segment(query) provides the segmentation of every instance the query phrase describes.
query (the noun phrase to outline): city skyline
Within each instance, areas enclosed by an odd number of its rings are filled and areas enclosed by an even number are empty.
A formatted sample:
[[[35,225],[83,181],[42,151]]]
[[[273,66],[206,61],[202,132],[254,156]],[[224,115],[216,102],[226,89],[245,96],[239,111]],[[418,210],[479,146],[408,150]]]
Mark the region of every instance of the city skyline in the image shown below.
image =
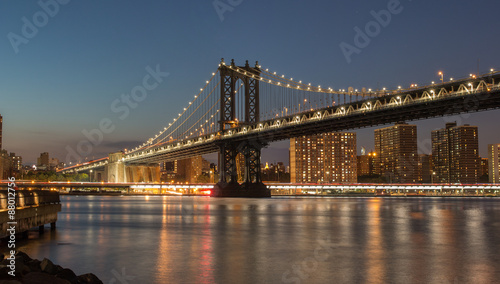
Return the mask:
[[[385,3],[346,3],[339,5],[325,1],[311,3],[291,3],[243,2],[222,14],[210,3],[161,3],[153,2],[112,4],[92,1],[85,4],[73,2],[47,8],[35,3],[8,2],[2,12],[3,24],[0,28],[5,39],[0,43],[3,66],[0,77],[2,100],[0,112],[3,116],[3,148],[22,156],[25,163],[35,163],[40,152],[47,152],[63,161],[67,154],[66,147],[73,147],[86,136],[82,132],[96,129],[101,119],[110,118],[116,129],[103,137],[87,159],[104,157],[110,152],[137,146],[159,130],[181,110],[214,70],[221,57],[239,62],[258,60],[263,66],[315,85],[330,85],[336,88],[395,88],[417,83],[422,85],[440,81],[439,71],[444,72],[444,80],[487,72],[492,68],[500,68],[500,60],[493,51],[500,42],[481,27],[494,25],[496,1],[489,1],[489,9],[461,0],[451,6],[444,3],[429,4],[406,1],[389,1]],[[418,127],[419,153],[430,153],[430,132],[451,121],[479,126],[479,153],[484,158],[487,154],[487,145],[499,143],[495,125],[490,124],[498,115],[495,110],[480,113],[461,115],[414,122]],[[122,120],[112,109],[112,104],[142,81],[148,67],[168,74],[160,84]],[[389,9],[387,3],[399,3],[387,24],[360,49],[347,57],[342,42],[354,46],[358,26],[362,29],[377,19],[374,15]],[[263,151],[263,160],[282,161],[288,157],[287,141],[272,144]],[[13,41],[16,35],[24,37],[22,28],[48,8],[48,23],[41,23],[25,42]],[[373,128],[356,130],[359,148],[373,149]],[[466,10],[469,16],[458,23],[444,20],[442,15],[456,15]],[[469,32],[473,40],[451,45],[449,38],[459,38]],[[253,23],[254,14],[273,21],[269,24]],[[307,35],[316,40],[301,41],[297,35]],[[412,24],[420,21],[425,13],[427,20],[420,25]],[[486,46],[476,45],[475,41],[489,42]],[[419,39],[424,36],[428,44],[422,44]]]

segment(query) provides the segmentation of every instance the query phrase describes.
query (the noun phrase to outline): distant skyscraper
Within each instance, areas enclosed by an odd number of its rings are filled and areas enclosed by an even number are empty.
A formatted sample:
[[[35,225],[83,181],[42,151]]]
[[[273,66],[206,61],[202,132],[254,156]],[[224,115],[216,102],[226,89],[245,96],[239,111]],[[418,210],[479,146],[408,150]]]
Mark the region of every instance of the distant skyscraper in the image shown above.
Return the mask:
[[[500,144],[492,144],[488,145],[488,150],[489,170],[489,181],[492,183],[500,183]]]
[[[346,132],[336,132],[323,134],[307,136],[290,139],[290,174],[292,183],[318,183],[322,182],[347,183],[357,182],[356,133]]]
[[[1,114],[0,116],[0,150],[3,149],[2,146],[2,132],[3,122],[3,118]]]
[[[21,171],[22,169],[22,157],[20,156],[16,156],[15,153],[10,153],[11,168],[16,171]]]
[[[374,152],[370,152],[366,155],[362,154],[363,155],[357,156],[357,174],[358,176],[371,175],[375,173],[374,170],[374,158],[375,160],[377,154]]]
[[[434,182],[451,183],[477,183],[479,174],[480,160],[478,153],[478,127],[467,125],[459,126],[455,123],[447,123],[446,128],[432,131],[431,135],[432,139],[432,149],[433,161],[436,173]]]
[[[375,150],[376,154],[375,165],[375,173],[385,176],[389,182],[402,183],[413,183],[418,182],[418,164],[417,141],[417,126],[401,122],[393,126],[383,128],[375,130]]]
[[[432,178],[430,155],[424,154],[420,154],[418,155],[419,159],[418,163],[419,167],[419,181],[423,183],[430,183],[432,180]]]
[[[489,175],[489,170],[488,172],[489,164],[488,158],[480,158],[480,170],[478,176],[481,177],[484,175]]]
[[[245,176],[245,161],[243,153],[238,153],[236,156],[236,160],[235,158],[236,164],[237,178],[239,182],[244,182]]]
[[[48,152],[45,152],[41,153],[39,158],[37,158],[37,166],[40,167],[48,167],[49,165],[49,154]]]
[[[201,156],[197,156],[177,161],[177,174],[178,178],[182,179],[186,182],[191,183],[198,183],[201,173],[207,173],[207,178],[210,168],[210,163]]]

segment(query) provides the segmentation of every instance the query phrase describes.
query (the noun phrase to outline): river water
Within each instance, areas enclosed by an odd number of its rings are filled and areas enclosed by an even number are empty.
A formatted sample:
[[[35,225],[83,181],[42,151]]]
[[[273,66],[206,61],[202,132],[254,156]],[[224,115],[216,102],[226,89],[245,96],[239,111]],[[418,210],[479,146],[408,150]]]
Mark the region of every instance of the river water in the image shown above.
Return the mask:
[[[73,269],[77,275],[90,272],[95,274],[105,283],[454,283],[500,283],[500,200],[483,198],[310,198],[232,199],[203,197],[103,196],[63,196],[56,231],[50,232],[47,225],[46,234],[39,236],[37,231],[30,232],[28,241],[18,241],[18,246],[32,257],[40,259],[47,257],[57,264]]]

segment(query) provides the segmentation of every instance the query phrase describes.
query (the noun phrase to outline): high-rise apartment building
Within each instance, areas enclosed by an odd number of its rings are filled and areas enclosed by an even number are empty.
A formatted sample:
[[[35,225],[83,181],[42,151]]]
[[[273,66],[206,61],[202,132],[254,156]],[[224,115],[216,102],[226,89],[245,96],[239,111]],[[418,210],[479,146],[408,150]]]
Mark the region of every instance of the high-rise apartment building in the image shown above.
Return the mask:
[[[487,176],[489,175],[488,167],[489,169],[489,163],[488,158],[480,158],[480,168],[478,176],[481,177],[484,175]]]
[[[477,183],[480,169],[480,159],[478,153],[478,127],[467,125],[459,126],[455,123],[446,123],[446,128],[432,131],[431,135],[432,139],[432,151],[435,175],[434,182],[449,183]]]
[[[500,144],[492,144],[488,145],[488,155],[489,167],[488,171],[489,177],[489,181],[492,183],[500,183]]]
[[[375,166],[374,162],[377,154],[374,152],[370,152],[370,153],[357,156],[357,174],[358,176],[362,176],[371,175],[375,173]]]
[[[290,139],[290,174],[292,183],[350,183],[357,182],[356,133],[342,132],[329,133],[316,135],[306,136]]]
[[[400,121],[396,125],[375,130],[375,150],[376,154],[375,165],[375,173],[385,176],[388,182],[393,183],[413,183],[418,182],[419,178],[417,143],[417,126],[408,124]]]
[[[0,150],[3,149],[2,146],[2,132],[3,122],[3,118],[0,114]]]
[[[10,156],[11,168],[16,171],[21,171],[22,169],[22,157],[20,156],[16,156],[14,152],[13,154],[11,151]]]
[[[44,152],[42,153],[41,153],[39,158],[37,158],[37,166],[41,167],[46,166],[44,167],[48,167],[50,162],[49,159],[49,154],[48,152]]]
[[[431,156],[426,154],[420,154],[418,155],[419,175],[419,182],[424,183],[430,183],[432,182],[431,161]]]
[[[176,164],[177,173],[176,177],[180,180],[190,183],[198,183],[200,176],[204,173],[208,174],[210,170],[210,163],[201,156],[198,156],[176,161],[178,162]]]

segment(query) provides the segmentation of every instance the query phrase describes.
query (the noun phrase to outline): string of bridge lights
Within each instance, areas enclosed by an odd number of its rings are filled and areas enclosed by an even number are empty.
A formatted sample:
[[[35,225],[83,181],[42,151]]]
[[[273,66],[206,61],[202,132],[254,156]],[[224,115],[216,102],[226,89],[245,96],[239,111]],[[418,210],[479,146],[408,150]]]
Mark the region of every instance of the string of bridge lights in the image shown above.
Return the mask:
[[[322,88],[320,84],[316,87],[311,85],[311,83],[306,84],[301,81],[294,81],[293,78],[287,79],[284,74],[278,76],[277,72],[270,72],[269,69],[262,69],[262,66],[259,65],[260,72],[266,74],[267,78],[263,76],[255,74],[239,67],[227,65],[223,62],[220,64],[224,65],[242,75],[270,84],[291,89],[298,90],[313,92],[318,93],[338,94],[353,95],[358,95],[365,94],[365,92],[358,92],[358,89],[353,89],[352,91],[343,89],[335,90],[332,87]],[[373,89],[368,89],[368,92],[371,93]]]
[[[153,137],[152,137],[147,140],[142,144],[129,151],[125,151],[126,154],[143,149],[144,148],[149,146],[147,145],[153,145],[153,141],[163,134],[168,130],[185,114],[201,95],[206,88],[207,88],[211,81],[215,78],[219,71],[217,70],[218,71],[211,73],[212,77],[208,80],[205,82],[205,86],[199,89],[201,90],[195,95],[193,100],[188,102],[188,106],[183,108],[183,112],[179,113],[177,117],[173,118],[173,122],[169,123],[168,127],[164,127],[164,129],[159,131],[160,132]]]
[[[284,74],[278,75],[276,71],[272,72],[267,68],[263,70],[261,65],[257,66],[261,72],[272,78],[271,79],[249,72],[242,68],[225,64],[223,61],[219,66],[222,64],[242,75],[270,84],[291,89],[320,93],[339,94],[344,95],[359,95],[372,94],[381,92],[384,93],[403,90],[404,89],[400,84],[397,89],[389,90],[384,87],[379,91],[374,91],[370,88],[367,90],[362,88],[361,92],[357,89],[352,89],[347,91],[344,89],[339,89],[337,91],[331,87],[323,88],[319,85],[316,87],[311,85],[311,83],[305,84],[301,80],[297,82],[291,78],[290,79],[286,78]],[[452,82],[457,80],[470,78],[474,79],[478,76],[470,73],[469,77],[457,79],[451,77],[449,81]],[[411,84],[409,88],[418,88],[419,84]],[[492,68],[489,73],[499,72]],[[442,76],[443,72],[440,71],[437,75]],[[431,85],[435,85],[435,81],[431,81]],[[443,77],[440,82],[445,83]]]

